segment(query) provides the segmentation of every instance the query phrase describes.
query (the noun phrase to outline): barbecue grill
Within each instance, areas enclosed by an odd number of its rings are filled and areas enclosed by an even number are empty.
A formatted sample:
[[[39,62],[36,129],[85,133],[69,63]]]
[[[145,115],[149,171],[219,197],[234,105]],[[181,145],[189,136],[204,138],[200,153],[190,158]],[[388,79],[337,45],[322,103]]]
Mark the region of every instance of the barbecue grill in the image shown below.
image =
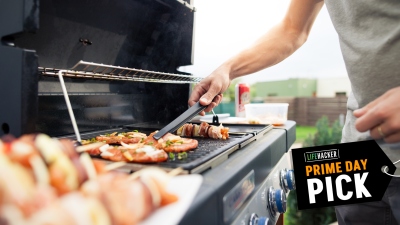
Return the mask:
[[[148,134],[163,127],[185,111],[192,84],[199,82],[202,78],[181,72],[176,68],[193,63],[193,44],[195,13],[194,1],[172,0],[125,0],[121,1],[103,0],[72,0],[66,1],[44,0],[6,0],[0,2],[0,94],[4,96],[0,100],[0,135],[9,133],[18,136],[27,133],[41,132],[57,138],[88,139],[99,134],[137,130]],[[289,120],[284,126],[276,127],[269,125],[224,124],[232,133],[228,140],[214,140],[198,138],[199,146],[196,150],[189,152],[187,159],[170,159],[166,162],[155,164],[145,164],[129,163],[120,170],[131,172],[147,166],[157,166],[167,170],[181,166],[186,173],[201,173],[205,179],[192,205],[180,224],[253,224],[268,220],[274,224],[284,203],[283,199],[287,194],[285,184],[291,183],[290,166],[286,152],[295,139],[295,123]]]

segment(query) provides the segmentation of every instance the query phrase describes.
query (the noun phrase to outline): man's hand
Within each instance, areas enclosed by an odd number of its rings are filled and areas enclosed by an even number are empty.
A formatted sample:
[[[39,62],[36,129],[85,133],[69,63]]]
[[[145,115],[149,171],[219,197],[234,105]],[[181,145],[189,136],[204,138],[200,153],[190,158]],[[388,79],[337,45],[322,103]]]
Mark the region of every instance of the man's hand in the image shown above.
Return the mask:
[[[221,102],[222,98],[222,93],[230,86],[229,70],[224,67],[220,67],[211,74],[205,78],[199,83],[194,88],[188,102],[190,106],[194,105],[199,100],[201,105],[209,105],[206,109],[199,114],[204,116],[205,112],[209,112]]]
[[[354,116],[358,118],[355,125],[358,131],[363,132],[370,130],[370,134],[372,138],[377,139],[383,138],[385,142],[389,143],[400,142],[400,87],[397,87],[390,90],[364,107],[360,109],[354,111]]]

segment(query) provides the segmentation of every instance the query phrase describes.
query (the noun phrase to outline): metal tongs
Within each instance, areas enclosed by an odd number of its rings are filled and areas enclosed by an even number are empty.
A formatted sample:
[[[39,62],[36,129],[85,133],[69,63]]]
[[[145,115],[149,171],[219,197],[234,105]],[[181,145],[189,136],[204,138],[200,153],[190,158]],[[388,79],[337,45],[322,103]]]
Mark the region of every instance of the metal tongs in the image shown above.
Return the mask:
[[[173,132],[175,131],[188,121],[189,121],[195,116],[206,108],[208,106],[203,106],[198,102],[195,104],[178,117],[166,126],[163,128],[153,136],[156,140],[160,139],[164,135],[169,132]]]

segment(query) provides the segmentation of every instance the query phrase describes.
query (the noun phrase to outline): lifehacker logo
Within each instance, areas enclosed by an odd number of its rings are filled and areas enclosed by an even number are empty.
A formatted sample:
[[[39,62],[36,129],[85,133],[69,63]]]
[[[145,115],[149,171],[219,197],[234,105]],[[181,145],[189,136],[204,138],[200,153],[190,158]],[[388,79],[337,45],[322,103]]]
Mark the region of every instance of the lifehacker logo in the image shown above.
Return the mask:
[[[339,149],[329,149],[331,150],[326,150],[309,152],[305,152],[304,154],[305,162],[324,161],[326,160],[339,159]]]

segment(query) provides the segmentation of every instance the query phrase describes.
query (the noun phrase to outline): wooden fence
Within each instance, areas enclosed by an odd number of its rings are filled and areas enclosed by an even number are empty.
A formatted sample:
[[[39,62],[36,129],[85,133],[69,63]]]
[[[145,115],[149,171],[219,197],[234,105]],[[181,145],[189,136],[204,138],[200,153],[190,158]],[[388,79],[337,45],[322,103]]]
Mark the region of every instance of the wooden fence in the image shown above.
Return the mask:
[[[347,97],[324,98],[310,97],[266,97],[264,100],[265,103],[289,103],[288,116],[288,120],[294,120],[299,125],[309,126],[313,126],[317,123],[315,122],[324,115],[328,117],[331,123],[336,120],[339,119],[340,115],[343,115],[343,119],[346,114]]]

